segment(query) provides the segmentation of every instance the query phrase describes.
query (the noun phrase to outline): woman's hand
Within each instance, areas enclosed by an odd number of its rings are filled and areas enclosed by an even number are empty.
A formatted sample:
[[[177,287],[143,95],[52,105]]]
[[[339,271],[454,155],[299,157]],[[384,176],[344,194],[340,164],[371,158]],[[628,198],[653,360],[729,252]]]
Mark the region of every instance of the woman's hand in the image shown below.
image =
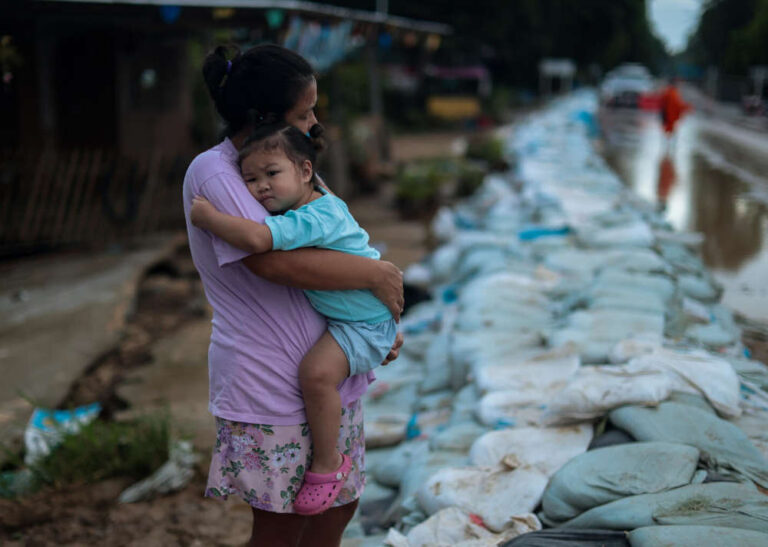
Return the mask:
[[[206,199],[200,196],[195,196],[193,199],[190,211],[190,219],[193,225],[202,229],[210,230],[213,219],[218,212],[216,208]]]
[[[402,347],[404,340],[403,333],[398,332],[394,343],[390,351],[385,359],[382,363],[383,367],[387,365],[392,361],[397,359],[399,355],[400,348]]]
[[[398,322],[403,311],[404,304],[403,287],[403,273],[398,267],[389,262],[383,261],[379,261],[378,274],[371,288],[372,293],[387,307],[392,314],[393,318]]]

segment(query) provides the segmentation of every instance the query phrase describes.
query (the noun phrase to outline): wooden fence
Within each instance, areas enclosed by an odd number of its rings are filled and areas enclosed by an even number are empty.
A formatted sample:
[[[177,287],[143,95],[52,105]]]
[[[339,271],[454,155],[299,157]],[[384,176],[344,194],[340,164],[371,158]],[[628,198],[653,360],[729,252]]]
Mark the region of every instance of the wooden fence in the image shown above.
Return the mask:
[[[137,160],[119,156],[114,150],[96,149],[55,150],[7,149],[0,151],[0,255],[8,255],[39,247],[55,247],[74,244],[98,245],[122,241],[157,231],[184,227],[181,193],[183,176],[190,158],[177,157],[169,158],[153,152]]]

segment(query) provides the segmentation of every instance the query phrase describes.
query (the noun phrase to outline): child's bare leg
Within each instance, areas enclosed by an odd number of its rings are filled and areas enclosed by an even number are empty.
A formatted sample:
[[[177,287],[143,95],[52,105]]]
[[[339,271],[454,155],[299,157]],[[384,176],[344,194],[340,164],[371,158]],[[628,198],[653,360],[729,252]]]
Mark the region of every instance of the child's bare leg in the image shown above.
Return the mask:
[[[323,335],[304,357],[300,365],[299,378],[305,404],[307,418],[312,435],[313,455],[310,471],[323,474],[332,472],[338,469],[342,462],[337,446],[337,442],[341,423],[341,400],[337,389],[339,383],[349,375],[349,365],[345,354],[333,337],[326,331]]]

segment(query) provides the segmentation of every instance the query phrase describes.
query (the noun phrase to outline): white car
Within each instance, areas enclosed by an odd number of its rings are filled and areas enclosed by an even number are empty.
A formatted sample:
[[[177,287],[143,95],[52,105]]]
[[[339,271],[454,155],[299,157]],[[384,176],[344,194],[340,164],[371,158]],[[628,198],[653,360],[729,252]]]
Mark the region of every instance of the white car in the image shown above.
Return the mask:
[[[607,74],[600,87],[600,95],[601,103],[610,107],[630,107],[635,108],[639,107],[644,98],[654,95],[655,83],[648,69],[641,65],[633,63],[627,63],[618,67]]]

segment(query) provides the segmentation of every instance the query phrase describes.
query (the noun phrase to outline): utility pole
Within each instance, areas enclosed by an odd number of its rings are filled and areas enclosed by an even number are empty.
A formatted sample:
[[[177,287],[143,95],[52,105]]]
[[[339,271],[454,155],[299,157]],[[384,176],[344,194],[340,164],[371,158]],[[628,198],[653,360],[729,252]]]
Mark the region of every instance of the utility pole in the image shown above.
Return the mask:
[[[385,119],[384,114],[382,89],[378,63],[378,44],[380,23],[375,23],[367,41],[366,48],[369,79],[369,96],[374,127],[376,150],[381,160],[389,161],[388,147],[384,140],[385,133],[384,128]],[[388,12],[388,0],[376,0],[376,12],[380,20],[384,20]]]

